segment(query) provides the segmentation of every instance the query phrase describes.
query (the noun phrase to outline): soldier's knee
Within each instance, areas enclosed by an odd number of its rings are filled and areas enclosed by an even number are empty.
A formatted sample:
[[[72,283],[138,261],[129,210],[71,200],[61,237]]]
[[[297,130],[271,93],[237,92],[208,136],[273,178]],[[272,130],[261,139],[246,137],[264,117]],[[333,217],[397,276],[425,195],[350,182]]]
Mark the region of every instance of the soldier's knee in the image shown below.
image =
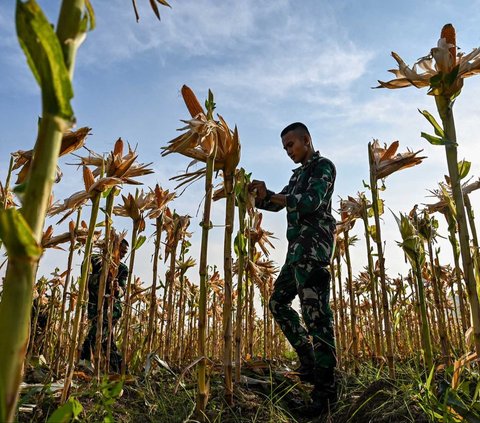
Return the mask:
[[[278,303],[272,295],[269,300],[269,308],[271,312],[274,316],[278,313],[277,312]]]

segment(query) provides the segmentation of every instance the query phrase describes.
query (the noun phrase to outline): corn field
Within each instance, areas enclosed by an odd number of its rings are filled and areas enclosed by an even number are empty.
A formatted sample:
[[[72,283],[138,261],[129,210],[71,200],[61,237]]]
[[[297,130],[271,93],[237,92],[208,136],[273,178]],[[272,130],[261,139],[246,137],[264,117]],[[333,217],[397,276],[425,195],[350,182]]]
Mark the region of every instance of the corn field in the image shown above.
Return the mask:
[[[284,243],[283,234],[268,231],[268,216],[255,208],[255,194],[248,191],[252,171],[242,167],[241,150],[242,129],[230,124],[235,117],[221,115],[222,101],[209,90],[204,102],[186,84],[180,90],[186,113],[171,124],[174,129],[182,120],[181,134],[170,140],[160,140],[157,158],[142,157],[137,148],[120,138],[112,139],[109,152],[94,151],[95,128],[76,126],[72,102],[76,53],[85,38],[94,40],[95,15],[90,0],[63,1],[56,26],[51,26],[36,1],[17,2],[16,25],[20,43],[42,92],[42,111],[35,146],[12,152],[0,186],[0,246],[6,258],[0,263],[3,281],[0,287],[0,421],[12,421],[36,414],[35,408],[25,411],[25,387],[20,382],[34,380],[44,384],[59,384],[55,405],[69,422],[82,418],[78,386],[83,381],[105,385],[105,377],[112,374],[111,341],[122,355],[118,392],[110,393],[112,401],[120,397],[120,390],[137,377],[146,380],[159,368],[177,375],[175,391],[193,383],[191,421],[210,421],[215,376],[221,375],[221,395],[226,406],[232,409],[242,400],[248,373],[255,365],[272,373],[290,364],[294,352],[269,312],[268,303],[281,264],[272,259],[273,248]],[[379,81],[379,88],[426,87],[435,101],[440,122],[427,110],[419,111],[433,127],[435,136],[421,132],[428,143],[423,150],[413,151],[398,141],[365,140],[362,161],[368,164],[369,178],[335,204],[338,217],[335,252],[331,264],[331,305],[334,315],[339,378],[360,377],[368,366],[391,381],[402,380],[401,366],[412,362],[427,393],[419,388],[420,404],[429,421],[480,421],[479,391],[480,317],[479,299],[480,257],[475,212],[471,200],[480,186],[473,161],[458,160],[453,106],[466,78],[480,72],[480,52],[458,53],[454,27],[445,25],[438,45],[412,69],[395,53],[391,53],[399,66],[392,81]],[[425,165],[431,148],[445,148],[449,175],[438,174],[438,185],[430,187],[423,204],[409,204],[408,193],[403,193],[405,209],[392,211],[382,197],[391,180]],[[91,326],[89,282],[93,257],[100,257],[102,269],[99,279],[95,347],[92,353],[90,374],[80,364],[80,353]],[[113,286],[109,274],[116,274],[122,260],[118,251],[123,239],[129,242],[129,252],[123,261],[129,271],[120,299],[123,312],[115,325]],[[184,171],[149,186],[163,160],[186,156]],[[386,246],[400,249],[409,270],[402,274],[390,274]],[[209,255],[211,231],[223,232],[223,258]],[[199,201],[187,210],[177,206],[182,194],[197,189]],[[389,215],[398,225],[394,239],[386,238],[384,219]],[[76,180],[63,181],[58,159],[62,165],[77,168]],[[443,399],[435,400],[432,385],[435,378],[444,378]],[[45,272],[41,261],[55,255],[55,267]],[[149,2],[155,16],[160,17],[159,5],[170,6],[166,1]],[[287,367],[287,379],[298,385],[298,377]],[[102,408],[111,419],[114,411],[111,401]],[[57,189],[70,193],[64,198],[52,197]],[[138,5],[133,0],[133,15],[140,20]],[[102,348],[102,333],[108,335],[107,349]],[[225,212],[220,222],[215,210]],[[363,263],[359,272],[353,263]]]

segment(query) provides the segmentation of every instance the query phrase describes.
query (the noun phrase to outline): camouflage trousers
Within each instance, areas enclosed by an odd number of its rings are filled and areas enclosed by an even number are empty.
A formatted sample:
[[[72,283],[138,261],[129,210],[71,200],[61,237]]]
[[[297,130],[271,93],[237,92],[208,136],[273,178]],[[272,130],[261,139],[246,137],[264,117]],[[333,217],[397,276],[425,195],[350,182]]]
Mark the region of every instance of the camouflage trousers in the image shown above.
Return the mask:
[[[333,315],[329,304],[331,276],[329,270],[316,262],[307,261],[290,264],[285,263],[275,283],[274,288],[269,304],[270,309],[276,321],[292,346],[298,351],[313,348],[316,369],[334,368],[336,364],[335,345],[333,325]],[[301,322],[299,314],[292,307],[292,302],[298,294],[304,326]]]
[[[91,360],[95,350],[97,327],[97,317],[90,320],[90,328],[82,347],[80,358],[82,359]],[[110,338],[110,358],[109,356],[110,369],[115,372],[121,372],[122,357],[116,345],[113,334]],[[108,327],[108,320],[106,314],[104,314],[102,333],[102,349],[105,354],[107,351],[109,334]],[[113,330],[118,320],[112,320],[112,330]]]

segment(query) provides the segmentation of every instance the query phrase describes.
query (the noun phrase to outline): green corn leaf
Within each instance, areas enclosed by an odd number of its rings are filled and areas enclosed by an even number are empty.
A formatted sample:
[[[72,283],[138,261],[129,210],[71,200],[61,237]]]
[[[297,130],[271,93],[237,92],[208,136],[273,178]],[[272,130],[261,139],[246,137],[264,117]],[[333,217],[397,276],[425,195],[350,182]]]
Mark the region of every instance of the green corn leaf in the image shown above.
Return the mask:
[[[144,244],[146,240],[146,236],[142,235],[137,238],[136,243],[134,247],[135,250],[137,250]]]
[[[209,89],[208,93],[208,97],[206,101],[205,102],[205,107],[207,111],[207,119],[213,119],[213,113],[216,108],[216,104],[214,101],[214,96],[211,90]]]
[[[400,230],[401,228],[401,218],[397,217],[396,214],[391,211],[394,218],[399,228]]]
[[[239,233],[238,233],[234,241],[234,250],[236,255],[239,256],[241,255],[246,256],[247,254],[247,242],[246,238],[243,234]]]
[[[17,0],[16,15],[16,23],[17,33],[21,47],[26,55],[28,64],[41,88],[43,108],[46,113],[58,116],[68,121],[73,121],[74,117],[70,101],[74,95],[68,71],[65,64],[61,46],[54,29],[35,0],[29,0],[25,2]]]
[[[437,136],[441,138],[445,138],[444,130],[443,129],[436,120],[433,115],[428,112],[427,110],[422,110],[424,111],[419,110],[419,111],[429,122],[433,127]]]
[[[84,32],[88,31],[86,30],[92,31],[96,26],[96,21],[93,7],[92,6],[90,0],[85,0],[85,2],[86,12],[87,12],[83,18],[82,23],[85,27]]]
[[[42,253],[42,250],[36,241],[30,227],[18,210],[13,208],[11,208],[4,210],[0,210],[0,236],[8,252],[9,256],[26,257],[34,259],[38,259]]]
[[[370,225],[368,231],[371,237],[374,242],[377,242],[377,236],[376,225]]]
[[[442,138],[431,135],[424,132],[421,132],[421,137],[427,140],[430,144],[435,145],[446,145],[447,141],[445,138]]]
[[[443,78],[443,74],[442,72],[438,72],[438,73],[431,77],[430,80],[430,85],[432,88],[437,87],[439,86]]]
[[[459,178],[461,179],[465,178],[468,174],[470,170],[471,166],[471,162],[465,160],[461,160],[463,161],[458,162],[458,168]]]
[[[383,215],[384,211],[384,201],[382,199],[378,198],[377,202],[378,206],[378,212],[379,216]]]
[[[451,85],[454,83],[457,78],[459,71],[459,69],[460,65],[458,65],[454,67],[451,72],[447,73],[444,78],[445,83],[450,86]]]
[[[57,409],[55,411],[49,418],[47,423],[68,423],[74,421],[79,415],[82,412],[83,408],[79,401],[71,396],[66,403],[61,406]]]

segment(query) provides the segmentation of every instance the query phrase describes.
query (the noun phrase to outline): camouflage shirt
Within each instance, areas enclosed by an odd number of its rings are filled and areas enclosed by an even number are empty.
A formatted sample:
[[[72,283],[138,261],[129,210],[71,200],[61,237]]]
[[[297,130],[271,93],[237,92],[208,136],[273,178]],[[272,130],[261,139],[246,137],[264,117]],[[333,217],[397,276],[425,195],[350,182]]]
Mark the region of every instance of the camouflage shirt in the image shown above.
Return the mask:
[[[323,265],[329,264],[333,253],[335,228],[336,221],[331,212],[331,205],[336,173],[335,167],[331,161],[321,156],[316,151],[306,164],[293,170],[293,174],[288,184],[279,194],[286,195],[287,223],[287,233],[288,247],[286,263],[291,264],[303,260],[312,260]],[[258,208],[273,211],[282,210],[282,206],[272,203],[269,199],[274,193],[268,190],[266,200],[257,200],[256,204]]]

